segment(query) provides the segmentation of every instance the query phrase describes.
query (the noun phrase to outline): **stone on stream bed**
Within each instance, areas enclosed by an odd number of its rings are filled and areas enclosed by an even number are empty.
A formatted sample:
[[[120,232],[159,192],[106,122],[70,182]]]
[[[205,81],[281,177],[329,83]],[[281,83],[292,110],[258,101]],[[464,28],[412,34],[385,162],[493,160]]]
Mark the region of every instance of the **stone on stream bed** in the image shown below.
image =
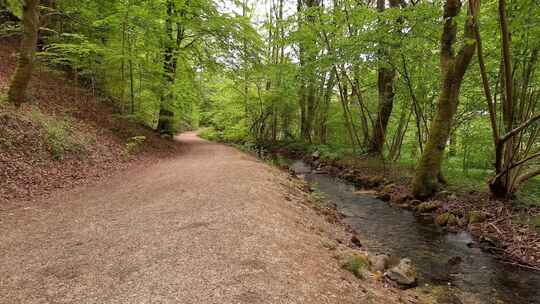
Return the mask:
[[[389,262],[389,256],[385,254],[377,254],[379,255],[371,256],[369,257],[370,267],[372,271],[376,271],[383,272],[387,269]]]
[[[389,269],[384,275],[389,279],[395,282],[403,287],[412,287],[416,286],[417,280],[417,272],[411,260],[406,258],[400,260],[399,264]]]
[[[436,201],[430,201],[428,202],[424,202],[416,206],[416,211],[420,213],[428,213],[433,211],[437,209],[441,206],[440,202]]]
[[[439,215],[435,218],[435,223],[440,226],[451,226],[456,225],[458,224],[458,220],[456,216],[453,214],[449,212],[446,212]]]
[[[358,237],[355,235],[353,235],[350,240],[353,245],[359,248],[362,247],[362,244]]]
[[[486,215],[483,213],[479,211],[470,211],[469,214],[469,222],[470,224],[481,223],[485,221],[486,219]]]

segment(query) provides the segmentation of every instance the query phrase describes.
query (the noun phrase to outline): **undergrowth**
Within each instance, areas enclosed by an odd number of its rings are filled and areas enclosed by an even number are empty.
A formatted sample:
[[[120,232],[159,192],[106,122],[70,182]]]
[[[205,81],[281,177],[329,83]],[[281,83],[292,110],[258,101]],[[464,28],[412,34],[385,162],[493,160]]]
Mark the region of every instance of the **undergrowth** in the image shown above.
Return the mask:
[[[135,136],[128,138],[126,143],[122,152],[123,156],[126,158],[133,154],[135,154],[141,150],[143,144],[146,140],[146,136],[141,135],[139,136]]]
[[[61,118],[52,116],[45,115],[37,109],[33,109],[31,113],[32,120],[41,126],[40,134],[49,151],[54,159],[59,160],[63,159],[68,153],[78,154],[79,156],[85,153],[88,147],[96,139],[89,135],[76,132],[73,119],[69,117],[65,117]]]
[[[357,277],[360,278],[364,278],[366,269],[369,267],[369,263],[366,257],[363,256],[358,254],[352,254],[346,258],[342,265],[342,268],[352,273]]]

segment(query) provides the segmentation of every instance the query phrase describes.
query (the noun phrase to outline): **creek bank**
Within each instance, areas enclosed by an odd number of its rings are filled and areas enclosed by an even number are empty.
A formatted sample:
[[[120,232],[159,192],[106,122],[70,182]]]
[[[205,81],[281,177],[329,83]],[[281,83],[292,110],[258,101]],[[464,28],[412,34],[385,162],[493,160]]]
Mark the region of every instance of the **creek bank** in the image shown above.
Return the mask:
[[[540,207],[520,207],[510,201],[501,201],[492,199],[487,193],[479,191],[463,192],[452,192],[445,190],[440,192],[428,201],[421,201],[414,198],[407,187],[409,178],[406,173],[386,167],[382,170],[374,170],[371,159],[367,159],[363,162],[331,161],[321,159],[320,153],[307,153],[299,151],[289,151],[281,147],[269,150],[271,154],[290,159],[301,159],[312,167],[315,173],[326,174],[340,178],[355,185],[359,195],[372,195],[391,204],[396,207],[413,211],[416,215],[439,225],[441,229],[451,232],[468,231],[474,236],[474,241],[467,245],[474,247],[478,247],[498,257],[507,263],[534,270],[540,271],[540,234],[529,224],[523,221],[524,217],[535,218],[540,216]]]
[[[479,248],[472,248],[467,245],[472,244],[474,240],[470,233],[464,231],[449,233],[434,224],[431,218],[427,220],[420,216],[415,216],[413,212],[395,207],[372,196],[358,195],[355,186],[350,183],[325,174],[315,174],[308,165],[301,161],[293,161],[290,165],[291,171],[310,171],[301,175],[315,190],[314,195],[335,204],[339,212],[346,216],[341,220],[355,229],[362,241],[362,245],[372,253],[388,255],[394,265],[399,257],[409,257],[417,269],[419,288],[412,289],[428,293],[438,300],[426,303],[440,303],[438,299],[445,301],[457,297],[464,304],[540,303],[540,273],[506,264],[492,255],[484,252]],[[444,292],[438,296],[439,288]]]
[[[414,300],[405,299],[405,303],[438,304],[447,303],[479,304],[526,303],[540,304],[540,272],[530,271],[530,268],[515,267],[515,264],[503,262],[494,255],[484,253],[476,244],[470,233],[463,231],[449,233],[434,224],[432,214],[416,216],[404,209],[397,208],[376,198],[381,192],[376,189],[359,189],[351,183],[336,178],[339,169],[332,175],[320,170],[313,170],[311,166],[301,160],[308,153],[285,154],[286,150],[270,153],[271,149],[267,146],[259,150],[250,149],[251,145],[245,145],[228,142],[232,145],[290,173],[298,188],[314,199],[308,205],[318,208],[322,205],[331,208],[330,214],[336,215],[329,220],[337,223],[334,227],[345,227],[349,231],[349,237],[336,238],[332,237],[320,244],[325,248],[335,252],[335,257],[345,269],[349,270],[351,278],[356,278],[364,290],[377,292],[385,289],[398,296],[407,295],[412,296]],[[418,276],[418,287],[399,291],[388,286],[400,287],[384,275],[390,267],[399,263],[399,257],[410,257],[416,267]],[[366,273],[361,266],[358,271],[352,271],[345,267],[349,250],[355,255],[368,251],[367,257],[370,267]],[[353,248],[350,241],[353,235],[358,235],[362,248]],[[385,288],[364,289],[369,282]],[[398,180],[404,175],[397,175],[392,181]],[[363,261],[351,265],[367,265]],[[372,170],[375,174],[381,170]]]
[[[403,258],[391,257],[385,254],[377,254],[367,251],[364,247],[355,229],[343,221],[345,215],[338,211],[337,207],[334,203],[318,200],[314,195],[309,195],[313,190],[311,186],[304,180],[303,174],[308,173],[297,168],[296,170],[290,169],[289,171],[291,178],[295,180],[296,188],[308,194],[305,199],[306,204],[322,216],[329,222],[343,227],[349,236],[344,239],[335,238],[336,244],[326,244],[327,249],[335,250],[340,246],[339,252],[336,256],[341,267],[350,272],[356,277],[363,280],[375,280],[400,289],[409,289],[417,286],[417,274],[416,269],[411,260],[407,258]]]

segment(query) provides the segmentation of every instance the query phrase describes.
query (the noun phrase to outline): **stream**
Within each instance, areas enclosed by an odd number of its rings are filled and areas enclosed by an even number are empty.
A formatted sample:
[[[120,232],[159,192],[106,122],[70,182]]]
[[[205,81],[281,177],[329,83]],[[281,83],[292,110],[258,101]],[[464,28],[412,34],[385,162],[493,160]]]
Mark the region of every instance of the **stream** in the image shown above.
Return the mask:
[[[444,232],[429,220],[414,216],[412,212],[396,208],[385,202],[372,197],[355,194],[355,186],[325,174],[315,174],[308,165],[300,161],[296,161],[289,167],[298,174],[304,175],[305,179],[327,199],[336,204],[339,211],[347,217],[343,220],[353,227],[361,238],[363,245],[373,253],[383,253],[402,258],[407,257],[412,260],[418,271],[419,286],[442,287],[449,290],[464,303],[499,304],[503,303],[522,304],[540,304],[540,273],[503,263],[494,257],[478,248],[469,248],[473,240],[468,232],[452,233]],[[461,262],[451,263],[456,260]]]

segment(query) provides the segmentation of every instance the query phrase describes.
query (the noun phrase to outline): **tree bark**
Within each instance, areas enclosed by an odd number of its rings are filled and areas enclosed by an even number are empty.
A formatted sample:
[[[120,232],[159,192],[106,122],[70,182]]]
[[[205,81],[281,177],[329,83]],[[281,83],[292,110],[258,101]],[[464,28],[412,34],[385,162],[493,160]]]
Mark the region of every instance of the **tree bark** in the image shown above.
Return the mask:
[[[164,52],[164,76],[166,85],[165,92],[161,99],[159,112],[157,129],[160,134],[174,135],[175,129],[173,124],[174,116],[174,112],[169,109],[169,104],[173,98],[171,88],[174,83],[177,65],[178,55],[178,51],[180,44],[183,39],[183,29],[177,21],[176,46],[173,34],[173,19],[176,13],[173,0],[167,0],[167,16],[165,24],[166,38],[167,36]]]
[[[316,59],[316,41],[314,37],[309,37],[299,43],[299,50],[300,64],[302,71],[300,83],[300,97],[299,101],[301,113],[301,138],[307,142],[312,142],[313,125],[316,115],[317,104],[319,100],[317,96],[317,87],[316,85],[317,73],[311,65]],[[299,22],[298,26],[300,30],[309,31],[312,29],[306,27],[312,27],[315,22],[315,17],[311,11],[305,16],[301,16],[305,9],[310,10],[320,7],[320,0],[297,0],[297,10],[300,16]]]
[[[443,77],[436,115],[430,129],[428,141],[417,168],[413,181],[412,190],[415,197],[423,199],[430,197],[439,189],[439,177],[441,173],[441,166],[447,141],[450,134],[454,116],[457,110],[461,85],[465,74],[476,48],[476,41],[474,37],[475,7],[471,0],[465,25],[465,40],[464,45],[458,54],[454,55],[454,45],[456,40],[457,26],[454,18],[459,15],[462,4],[460,0],[446,0],[444,7],[444,25],[441,40],[441,59],[440,64]]]
[[[38,36],[39,24],[39,0],[25,0],[23,6],[22,24],[23,30],[23,34],[21,42],[20,51],[16,70],[11,82],[8,93],[8,101],[12,103],[18,107],[26,101],[26,91],[31,78],[35,58],[35,54]]]
[[[475,27],[475,35],[477,42],[478,59],[481,78],[490,118],[495,155],[495,176],[489,180],[489,186],[491,193],[494,197],[504,199],[512,197],[522,183],[539,174],[540,170],[530,170],[524,173],[520,172],[529,167],[528,162],[540,157],[540,151],[535,153],[531,150],[540,131],[536,129],[528,134],[528,140],[523,139],[527,136],[527,129],[535,124],[540,118],[540,113],[534,113],[534,97],[531,101],[528,91],[530,86],[529,81],[538,59],[539,49],[533,47],[530,57],[523,66],[522,79],[515,79],[520,73],[513,69],[510,47],[510,32],[508,24],[505,0],[499,0],[498,5],[499,21],[501,36],[501,46],[502,54],[500,70],[503,76],[501,80],[502,88],[501,105],[503,133],[499,132],[497,109],[497,104],[492,94],[489,82],[483,54],[481,37],[478,24]],[[521,82],[521,92],[514,92],[514,84]]]
[[[394,95],[394,86],[395,70],[392,68],[381,67],[378,72],[378,90],[379,94],[378,113],[372,133],[370,144],[369,153],[376,155],[382,155],[383,150],[386,137],[386,134],[389,121],[393,109]]]
[[[385,66],[386,64],[379,57],[379,63],[381,66],[378,71],[378,92],[379,96],[378,101],[378,110],[377,117],[374,124],[368,152],[375,155],[382,156],[389,120],[392,113],[394,98],[394,81],[396,73],[394,68]],[[377,0],[377,10],[382,13],[385,9],[385,0]],[[390,1],[390,7],[398,7],[400,3],[397,1]],[[385,50],[381,48],[379,52],[381,56],[385,53]]]

